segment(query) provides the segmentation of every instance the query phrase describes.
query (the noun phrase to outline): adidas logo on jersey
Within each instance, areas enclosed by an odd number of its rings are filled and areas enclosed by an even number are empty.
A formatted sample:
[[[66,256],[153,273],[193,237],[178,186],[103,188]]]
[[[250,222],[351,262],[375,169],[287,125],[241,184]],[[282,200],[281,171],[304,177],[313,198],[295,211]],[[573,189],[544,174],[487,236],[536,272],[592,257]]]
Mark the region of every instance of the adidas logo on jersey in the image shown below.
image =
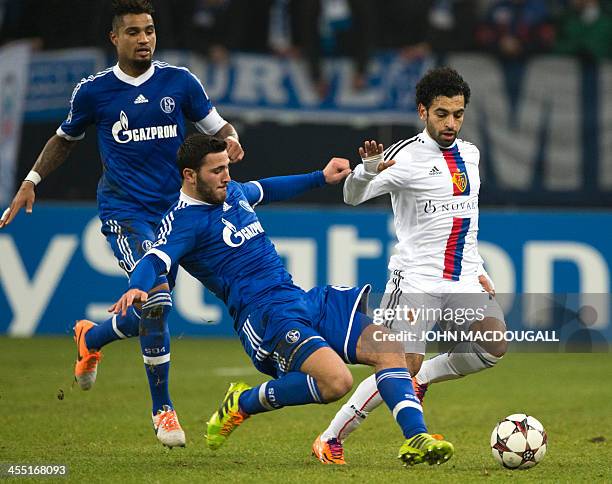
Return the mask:
[[[442,170],[441,172],[435,165],[429,172],[430,177],[431,176],[438,175],[442,174]]]
[[[223,204],[223,212],[225,212],[232,208],[231,205],[230,205],[225,202]]]
[[[134,100],[134,104],[140,104],[147,103],[149,102],[147,98],[146,98],[141,94]]]

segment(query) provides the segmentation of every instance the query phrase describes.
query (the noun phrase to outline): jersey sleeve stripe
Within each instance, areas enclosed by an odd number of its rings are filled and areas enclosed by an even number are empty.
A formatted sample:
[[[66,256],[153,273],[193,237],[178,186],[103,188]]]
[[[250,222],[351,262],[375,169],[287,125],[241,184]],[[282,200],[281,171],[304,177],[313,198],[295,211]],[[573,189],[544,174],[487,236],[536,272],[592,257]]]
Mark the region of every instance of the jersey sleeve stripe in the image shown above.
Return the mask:
[[[58,136],[65,139],[69,141],[77,141],[81,140],[85,137],[85,133],[80,134],[82,135],[76,136],[71,136],[64,132],[60,126],[56,131],[57,136]]]
[[[251,205],[254,207],[258,205],[263,199],[264,195],[264,191],[262,185],[257,181],[252,181],[249,183],[252,183],[257,186],[260,192],[260,196],[258,200],[253,204]]]
[[[213,106],[213,108],[206,117],[194,123],[195,127],[201,132],[208,135],[213,135],[217,133],[227,122],[218,112]]]
[[[396,145],[393,149],[389,151],[389,154],[384,157],[384,160],[387,161],[394,158],[401,150],[410,144],[414,142],[418,138],[414,137],[412,138],[404,141],[399,144]]]

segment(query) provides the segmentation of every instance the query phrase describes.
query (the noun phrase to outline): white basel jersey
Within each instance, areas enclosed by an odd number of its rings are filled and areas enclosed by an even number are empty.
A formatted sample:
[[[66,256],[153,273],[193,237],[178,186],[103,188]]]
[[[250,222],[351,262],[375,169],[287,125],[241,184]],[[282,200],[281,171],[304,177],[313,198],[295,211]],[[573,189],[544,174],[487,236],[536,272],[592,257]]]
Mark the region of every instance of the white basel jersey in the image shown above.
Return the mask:
[[[475,277],[482,272],[482,260],[477,249],[479,177],[479,150],[472,144],[458,139],[448,148],[441,148],[425,130],[413,138],[396,143],[384,152],[385,160],[395,159],[396,164],[376,175],[365,174],[363,164],[359,165],[347,179],[344,186],[344,199],[347,204],[355,205],[383,194],[390,194],[393,208],[395,228],[398,240],[395,253],[390,259],[389,270],[405,271],[409,274],[432,276],[454,281],[464,280]]]

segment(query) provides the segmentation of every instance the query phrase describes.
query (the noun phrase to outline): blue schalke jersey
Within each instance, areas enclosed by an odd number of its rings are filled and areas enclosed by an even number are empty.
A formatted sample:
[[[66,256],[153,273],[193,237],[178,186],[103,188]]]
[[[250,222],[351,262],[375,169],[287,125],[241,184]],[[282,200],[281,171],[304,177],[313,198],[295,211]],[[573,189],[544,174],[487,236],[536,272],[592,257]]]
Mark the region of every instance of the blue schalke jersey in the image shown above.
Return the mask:
[[[87,126],[96,124],[103,174],[98,185],[97,194],[100,219],[138,219],[156,223],[174,202],[180,189],[181,178],[175,163],[177,152],[185,137],[185,118],[196,123],[198,129],[209,134],[215,133],[226,123],[217,113],[198,79],[187,69],[154,61],[148,71],[134,79],[121,71],[117,65],[81,81],[76,87],[71,98],[69,115],[57,131],[58,135],[70,140],[83,139]]]
[[[167,272],[175,264],[179,264],[190,274],[197,279],[225,303],[236,325],[253,309],[268,304],[292,301],[306,293],[293,283],[291,276],[286,270],[270,239],[266,236],[253,207],[263,199],[263,187],[257,182],[240,183],[232,181],[228,184],[226,201],[222,204],[214,205],[190,198],[182,192],[179,200],[163,219],[159,227],[158,239],[146,255],[154,254],[165,263]]]

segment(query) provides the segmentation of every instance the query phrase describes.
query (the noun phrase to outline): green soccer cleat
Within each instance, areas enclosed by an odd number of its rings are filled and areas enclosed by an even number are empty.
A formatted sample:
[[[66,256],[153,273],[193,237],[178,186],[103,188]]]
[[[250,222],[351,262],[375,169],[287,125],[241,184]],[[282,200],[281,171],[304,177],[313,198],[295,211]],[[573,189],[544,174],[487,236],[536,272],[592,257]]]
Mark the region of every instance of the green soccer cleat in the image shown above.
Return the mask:
[[[212,450],[216,450],[221,447],[234,429],[243,423],[243,421],[249,416],[240,411],[238,404],[240,395],[245,391],[252,387],[243,382],[230,383],[230,385],[225,396],[223,402],[218,411],[213,414],[207,423],[207,431],[206,438],[208,447]]]
[[[404,466],[410,466],[426,462],[430,465],[436,464],[439,465],[449,460],[454,453],[454,448],[452,444],[444,440],[437,439],[428,433],[420,433],[406,440],[404,444],[400,447],[398,458],[402,461]]]

